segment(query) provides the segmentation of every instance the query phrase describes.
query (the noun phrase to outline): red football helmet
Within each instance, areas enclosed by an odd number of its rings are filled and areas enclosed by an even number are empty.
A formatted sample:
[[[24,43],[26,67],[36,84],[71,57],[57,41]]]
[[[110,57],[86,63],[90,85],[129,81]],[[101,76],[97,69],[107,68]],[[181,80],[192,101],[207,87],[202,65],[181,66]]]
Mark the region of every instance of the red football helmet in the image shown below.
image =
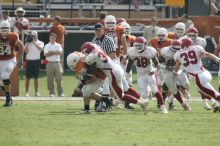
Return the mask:
[[[90,53],[95,49],[95,45],[91,42],[85,42],[82,46],[81,48],[81,52],[85,54],[86,55]]]
[[[176,39],[174,40],[172,40],[171,45],[171,50],[174,52],[176,52],[181,49],[181,41],[180,41]]]
[[[197,38],[198,34],[198,30],[194,27],[190,27],[187,31],[187,36],[193,40],[195,40]]]
[[[117,18],[116,21],[117,25],[118,25],[123,22],[125,22],[127,21],[123,18]]]
[[[141,52],[145,50],[146,46],[146,39],[143,37],[137,37],[135,40],[133,45],[134,47],[137,51],[138,52],[140,53]]]
[[[185,39],[184,37],[181,41],[181,48],[185,48],[191,46],[192,46],[193,40],[192,42],[191,38],[187,37]]]

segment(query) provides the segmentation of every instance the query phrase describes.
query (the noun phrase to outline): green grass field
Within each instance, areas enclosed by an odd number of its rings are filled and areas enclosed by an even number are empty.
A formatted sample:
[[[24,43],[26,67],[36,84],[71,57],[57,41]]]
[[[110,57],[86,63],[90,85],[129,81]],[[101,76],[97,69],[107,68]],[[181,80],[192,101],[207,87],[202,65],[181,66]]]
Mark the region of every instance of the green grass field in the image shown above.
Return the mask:
[[[179,104],[175,102],[178,109],[178,111],[172,111],[166,115],[162,115],[156,112],[156,101],[151,101],[148,115],[144,115],[139,107],[135,106],[135,110],[117,109],[113,109],[112,112],[102,113],[96,113],[92,111],[90,115],[74,115],[73,113],[82,109],[83,105],[82,101],[16,101],[13,107],[6,108],[0,107],[0,146],[152,146],[156,145],[161,146],[217,146],[220,144],[219,140],[220,132],[220,118],[219,113],[213,114],[212,111],[207,111],[202,108],[201,101],[189,101],[193,111],[187,112],[183,111]],[[75,80],[71,75],[71,73],[64,73],[64,90],[67,96],[71,95],[73,88],[76,84]],[[45,73],[42,71],[40,81],[40,92],[42,96],[48,96],[46,85]],[[20,93],[24,95],[23,87],[24,81],[21,75],[20,86]],[[198,95],[195,91],[194,85],[192,85],[190,90],[193,97]],[[213,83],[217,89],[218,83],[217,78],[214,76]],[[136,80],[133,81],[136,88]],[[0,101],[0,105],[2,105],[4,101]]]

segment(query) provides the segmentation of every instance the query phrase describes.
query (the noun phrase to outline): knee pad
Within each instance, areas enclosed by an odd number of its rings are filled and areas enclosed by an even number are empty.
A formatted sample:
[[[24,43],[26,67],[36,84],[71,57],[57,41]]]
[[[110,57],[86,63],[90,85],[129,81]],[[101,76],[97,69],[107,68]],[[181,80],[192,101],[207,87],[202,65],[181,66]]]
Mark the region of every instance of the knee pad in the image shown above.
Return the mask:
[[[5,79],[4,81],[3,79],[3,84],[6,85],[10,85],[11,83],[10,79]]]

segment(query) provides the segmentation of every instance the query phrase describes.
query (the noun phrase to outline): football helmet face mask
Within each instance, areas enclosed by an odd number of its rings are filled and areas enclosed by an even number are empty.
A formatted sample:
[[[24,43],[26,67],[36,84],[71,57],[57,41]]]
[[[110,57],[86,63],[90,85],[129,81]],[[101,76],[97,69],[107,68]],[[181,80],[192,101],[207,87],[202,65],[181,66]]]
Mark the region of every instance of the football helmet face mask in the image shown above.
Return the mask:
[[[167,39],[168,35],[167,29],[163,28],[159,28],[156,34],[156,36],[158,39],[158,41],[165,41]]]
[[[175,25],[174,29],[174,32],[177,37],[180,38],[180,37],[184,36],[184,35],[186,32],[186,27],[184,23],[180,22],[179,22]]]
[[[72,70],[75,70],[76,69],[78,64],[85,56],[85,55],[80,52],[75,51],[75,52],[72,53],[67,56],[67,63],[68,67]]]
[[[110,15],[106,16],[104,23],[105,21],[105,28],[108,30],[114,30],[114,29],[116,26],[116,19],[113,15]]]
[[[131,29],[130,25],[126,22],[122,22],[120,25],[124,27],[125,31],[125,35],[130,35],[131,33]]]
[[[4,20],[0,22],[0,33],[1,33],[3,37],[7,36],[10,31],[10,25],[8,21],[4,21]]]
[[[198,30],[194,27],[190,27],[187,31],[187,37],[191,38],[193,41],[197,39],[196,38],[198,37]]]
[[[177,40],[172,40],[171,45],[171,51],[175,53],[179,50],[181,49],[181,41]]]
[[[85,42],[82,46],[81,48],[81,52],[86,55],[86,56],[90,53],[95,49],[95,45],[91,42]]]
[[[146,48],[146,39],[143,37],[137,37],[135,40],[133,45],[134,47],[137,51],[139,53],[143,52]]]
[[[190,46],[192,46],[193,41],[188,37],[184,38],[181,40],[181,47],[182,49],[186,48]]]

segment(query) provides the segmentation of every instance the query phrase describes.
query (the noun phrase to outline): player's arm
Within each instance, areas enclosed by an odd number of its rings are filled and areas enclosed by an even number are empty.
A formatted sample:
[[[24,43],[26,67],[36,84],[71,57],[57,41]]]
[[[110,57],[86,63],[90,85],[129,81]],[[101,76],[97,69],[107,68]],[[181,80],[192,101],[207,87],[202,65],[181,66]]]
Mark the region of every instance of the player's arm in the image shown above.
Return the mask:
[[[128,58],[128,63],[126,69],[126,73],[129,73],[132,69],[133,63],[134,65],[134,60],[129,57]]]
[[[19,57],[23,55],[22,54],[24,49],[24,44],[18,39],[15,44],[19,49],[18,54]]]
[[[219,62],[220,60],[220,58],[219,58],[213,54],[210,53],[205,51],[202,51],[201,53],[201,57],[204,57],[212,59],[216,61],[217,62]]]
[[[179,67],[180,69],[181,64],[178,59],[177,61],[176,59],[176,63],[173,70],[173,73],[175,76],[178,75]]]
[[[159,62],[157,58],[158,57],[154,57],[153,59],[152,57],[153,64],[154,62],[155,67],[158,67]]]
[[[96,64],[97,63],[94,63],[90,65],[86,64],[87,68],[87,70],[85,74],[83,76],[83,81],[86,83],[88,83],[96,79],[94,77],[94,72]]]
[[[122,35],[121,40],[122,45],[123,49],[123,55],[127,55],[127,51],[128,49],[126,37],[125,35]]]

